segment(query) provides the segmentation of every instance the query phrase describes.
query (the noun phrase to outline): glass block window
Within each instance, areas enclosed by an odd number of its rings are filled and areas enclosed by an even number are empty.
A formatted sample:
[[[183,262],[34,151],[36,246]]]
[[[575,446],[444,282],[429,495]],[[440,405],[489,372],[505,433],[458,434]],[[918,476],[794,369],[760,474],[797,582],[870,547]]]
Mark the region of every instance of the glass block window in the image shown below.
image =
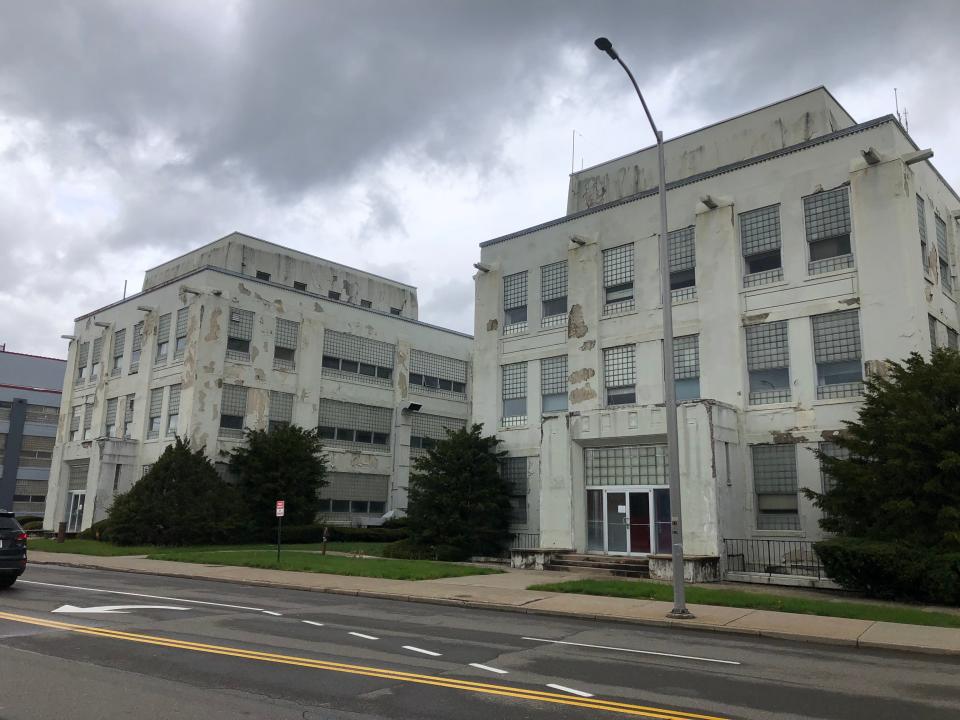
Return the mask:
[[[541,290],[542,312],[541,327],[561,326],[566,324],[567,309],[568,265],[567,260],[541,266]]]
[[[247,387],[239,385],[224,385],[222,389],[221,412],[219,431],[219,437],[236,438],[242,438],[247,404]]]
[[[787,321],[780,321],[749,326],[746,330],[746,345],[749,380],[749,404],[754,405],[791,401],[791,394]]]
[[[307,283],[296,281],[294,281],[293,284],[294,289],[298,291],[307,291]]]
[[[80,434],[80,426],[83,410],[83,406],[79,405],[71,408],[69,440],[72,441],[79,440],[83,437]]]
[[[150,391],[146,439],[154,439],[159,437],[161,424],[161,415],[163,395],[163,388],[155,388]]]
[[[174,355],[174,360],[179,360],[183,358],[185,353],[187,341],[187,330],[188,324],[189,308],[183,307],[178,310],[176,318]]]
[[[503,283],[504,332],[520,332],[526,330],[527,316],[527,271],[504,276]]]
[[[107,400],[105,415],[104,437],[116,437],[117,421],[117,415],[119,402],[119,398],[111,398]]]
[[[528,457],[509,457],[501,460],[501,477],[506,481],[510,488],[511,524],[518,525],[525,525],[528,520],[527,504],[528,486]]]
[[[94,410],[93,398],[91,397],[83,407],[83,440],[91,440],[93,436],[92,423],[93,410]]]
[[[172,437],[178,433],[179,413],[181,394],[181,384],[169,385],[169,392],[167,414],[167,418],[166,437]]]
[[[89,466],[89,460],[73,462],[68,464],[68,491],[81,491],[86,489]]]
[[[700,399],[699,366],[699,335],[689,335],[675,338],[673,348],[674,372],[676,399],[679,402]]]
[[[819,443],[819,449],[825,456],[845,460],[850,458],[850,450],[842,447],[835,442],[825,441]],[[821,463],[822,492],[826,493],[832,490],[836,485],[836,481],[824,468]]]
[[[50,406],[28,405],[25,414],[25,422],[27,423],[54,426],[58,425],[59,417],[59,408]],[[0,414],[0,422],[4,419]]]
[[[262,280],[269,281],[271,278],[271,274],[263,271],[256,271],[256,278]]]
[[[954,350],[958,350],[958,332],[950,328],[947,328],[947,347]]]
[[[390,439],[392,416],[392,408],[372,406],[326,399],[321,399],[319,414],[318,428],[325,445],[363,451],[390,452]]]
[[[131,394],[126,396],[125,400],[123,438],[128,439],[132,438],[132,428],[134,419],[135,403],[135,394]]]
[[[542,412],[554,412],[567,410],[568,406],[567,375],[567,368],[568,362],[566,355],[541,359],[541,382]]]
[[[327,330],[324,333],[322,367],[322,375],[389,387],[392,387],[392,377],[394,365],[395,345],[346,333]]]
[[[795,444],[752,445],[754,487],[757,503],[757,530],[796,530],[800,528],[798,509],[796,450]]]
[[[113,346],[113,355],[111,369],[111,376],[117,376],[121,374],[122,370],[122,362],[124,354],[125,339],[126,333],[125,329],[114,331]]]
[[[606,401],[608,406],[627,404],[634,404],[636,400],[635,349],[634,344],[604,349],[603,353],[604,369],[604,380],[606,391]]]
[[[922,266],[924,273],[928,273],[929,265],[927,229],[925,207],[925,202],[921,196],[917,194],[916,198],[918,221],[918,230],[920,239],[921,247]]]
[[[447,417],[422,413],[414,413],[411,417],[410,458],[418,458],[426,455],[428,450],[438,441],[446,439],[446,430],[455,431],[466,428],[466,420],[458,418]]]
[[[861,355],[861,345],[859,323],[859,310],[846,311],[814,316],[811,318],[814,338],[814,351],[818,377],[817,394],[818,399],[858,396],[863,394]]]
[[[337,515],[355,514],[382,515],[385,511],[389,492],[390,476],[380,474],[330,472],[327,476],[328,484],[319,491],[321,512]]]
[[[952,291],[952,280],[950,274],[950,256],[947,238],[946,224],[938,214],[935,217],[935,226],[938,254],[939,270],[941,287],[946,291]]]
[[[939,345],[937,335],[937,327],[939,323],[936,318],[931,315],[928,315],[928,325],[931,351],[935,350]]]
[[[688,289],[695,287],[695,226],[690,226],[686,228],[668,233],[668,242],[671,291]]]
[[[503,409],[501,422],[502,426],[517,426],[524,425],[527,420],[527,364],[522,362],[502,366],[502,399]]]
[[[341,293],[337,291],[331,290],[329,290],[327,295],[329,299],[336,300],[340,300],[341,298]]]
[[[130,365],[128,373],[133,374],[137,373],[142,349],[144,323],[142,321],[134,325],[133,330],[133,334]]]
[[[604,293],[604,314],[634,309],[634,247],[633,242],[625,245],[602,250]]]
[[[55,439],[53,436],[43,436],[23,435],[19,457],[19,467],[50,468]]]
[[[783,276],[781,260],[781,233],[779,213],[780,206],[777,204],[739,214],[740,236],[745,265],[744,287],[748,287],[781,280]]]
[[[295,355],[298,344],[299,332],[299,323],[277,317],[276,322],[273,367],[276,369],[295,370]]]
[[[626,446],[595,448],[584,448],[584,459],[585,482],[587,486],[628,485],[666,485],[668,482],[666,446],[662,445],[634,445]]]
[[[89,359],[90,342],[83,342],[78,345],[78,349],[76,359],[76,382],[81,383],[87,379],[87,367]]]
[[[442,356],[412,348],[410,356],[409,377],[409,391],[415,393],[437,395],[458,400],[466,400],[467,361]]]
[[[848,191],[845,187],[826,191],[804,198],[803,202],[806,237],[809,249],[808,274],[814,274],[852,267],[853,261],[851,250],[851,223]]]
[[[158,323],[156,352],[154,360],[155,365],[164,364],[168,358],[170,329],[171,327],[171,314],[168,313],[161,316]]]
[[[269,399],[269,407],[268,430],[272,431],[284,425],[288,425],[292,423],[292,419],[294,400],[294,394],[270,390]]]
[[[250,362],[250,346],[252,339],[255,313],[251,311],[231,308],[229,312],[228,333],[226,359],[243,362]]]
[[[93,344],[91,358],[91,365],[90,380],[94,381],[98,379],[102,365],[102,358],[103,336],[94,339]]]

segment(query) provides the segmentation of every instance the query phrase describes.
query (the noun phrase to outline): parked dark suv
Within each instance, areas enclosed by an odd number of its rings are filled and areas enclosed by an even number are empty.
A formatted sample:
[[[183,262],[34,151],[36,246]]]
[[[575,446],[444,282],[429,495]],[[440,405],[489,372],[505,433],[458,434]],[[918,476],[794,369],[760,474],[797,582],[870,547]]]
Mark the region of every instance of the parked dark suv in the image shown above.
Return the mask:
[[[11,512],[0,510],[0,590],[9,588],[24,571],[27,564],[27,536]]]

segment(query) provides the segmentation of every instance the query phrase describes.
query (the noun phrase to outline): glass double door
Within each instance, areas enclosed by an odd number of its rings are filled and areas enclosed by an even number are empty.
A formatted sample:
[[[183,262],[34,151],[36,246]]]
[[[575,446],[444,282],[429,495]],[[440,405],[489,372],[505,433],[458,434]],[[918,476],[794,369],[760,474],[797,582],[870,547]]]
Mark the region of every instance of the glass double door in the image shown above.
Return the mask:
[[[668,553],[671,549],[670,505],[669,490],[665,488],[631,490],[630,489],[587,489],[588,531],[588,550],[619,554],[635,554]]]
[[[82,524],[84,504],[85,500],[85,492],[70,491],[68,495],[67,520],[67,526],[66,531],[72,533],[79,532]]]

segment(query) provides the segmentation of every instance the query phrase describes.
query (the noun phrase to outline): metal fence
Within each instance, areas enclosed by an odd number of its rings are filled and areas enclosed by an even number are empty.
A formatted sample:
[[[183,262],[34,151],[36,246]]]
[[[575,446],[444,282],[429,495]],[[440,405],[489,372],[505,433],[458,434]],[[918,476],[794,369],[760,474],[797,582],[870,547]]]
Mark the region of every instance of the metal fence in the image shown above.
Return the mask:
[[[530,533],[520,532],[513,534],[510,546],[510,550],[528,550],[540,548],[540,533]]]
[[[826,578],[822,565],[813,548],[813,543],[809,541],[795,540],[739,539],[725,539],[725,572],[743,572],[800,576],[821,579]]]

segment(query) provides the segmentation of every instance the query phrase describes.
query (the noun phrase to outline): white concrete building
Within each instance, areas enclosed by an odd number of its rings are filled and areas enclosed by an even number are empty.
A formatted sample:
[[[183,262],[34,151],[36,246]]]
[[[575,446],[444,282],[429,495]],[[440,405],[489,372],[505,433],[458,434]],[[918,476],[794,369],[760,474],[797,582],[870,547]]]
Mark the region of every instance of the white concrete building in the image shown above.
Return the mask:
[[[929,350],[931,343],[956,346],[958,328],[956,253],[960,200],[892,115],[857,124],[823,87],[667,141],[665,146],[673,297],[685,554],[711,573],[727,539],[818,539],[818,512],[797,490],[824,484],[813,449],[834,450],[831,439],[857,411],[865,375],[885,371],[883,361]],[[567,216],[482,243],[476,286],[474,419],[497,431],[510,455],[505,469],[516,482],[516,528],[531,533],[540,547],[613,554],[665,555],[670,551],[669,502],[665,471],[656,147],[651,147],[571,175]]]
[[[393,507],[403,508],[410,461],[448,428],[464,427],[469,414],[471,336],[418,322],[416,288],[238,233],[234,233],[146,272],[142,293],[78,317],[70,345],[44,524],[50,530],[67,521],[69,532],[81,530],[105,516],[115,494],[127,490],[180,433],[225,469],[230,451],[242,441],[244,428],[265,428],[277,422],[320,428],[331,462],[330,485],[320,493],[330,522],[371,522]]]

